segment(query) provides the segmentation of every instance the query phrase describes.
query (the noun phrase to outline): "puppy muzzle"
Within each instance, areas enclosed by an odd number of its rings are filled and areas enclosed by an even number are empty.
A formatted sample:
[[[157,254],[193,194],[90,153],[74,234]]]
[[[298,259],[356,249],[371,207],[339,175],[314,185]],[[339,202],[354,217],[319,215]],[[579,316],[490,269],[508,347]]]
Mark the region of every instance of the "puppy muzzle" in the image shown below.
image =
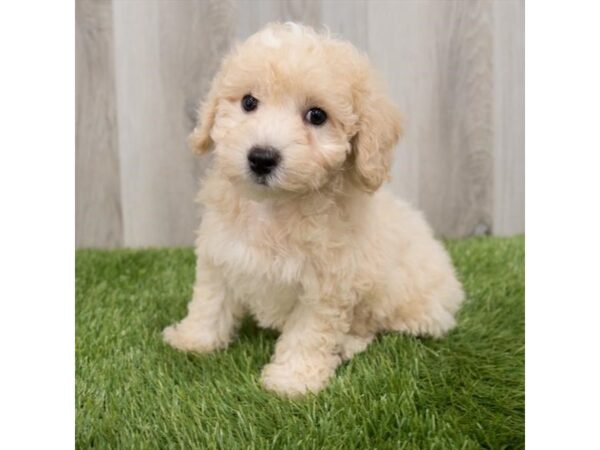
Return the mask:
[[[249,167],[253,174],[256,175],[258,181],[265,185],[266,177],[272,173],[278,166],[281,160],[281,155],[279,151],[272,147],[257,147],[255,146],[250,149],[247,156]]]

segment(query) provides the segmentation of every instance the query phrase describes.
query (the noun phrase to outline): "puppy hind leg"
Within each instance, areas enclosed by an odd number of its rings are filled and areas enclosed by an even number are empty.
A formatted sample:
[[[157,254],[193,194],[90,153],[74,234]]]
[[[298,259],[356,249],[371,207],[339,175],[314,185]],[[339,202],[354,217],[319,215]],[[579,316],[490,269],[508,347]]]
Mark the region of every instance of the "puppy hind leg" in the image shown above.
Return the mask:
[[[365,351],[368,346],[372,341],[379,330],[379,325],[373,315],[371,308],[371,303],[368,301],[363,301],[356,306],[353,311],[352,323],[349,332],[343,336],[340,346],[340,352],[341,356],[344,361],[350,360],[356,354]]]
[[[442,337],[456,325],[455,314],[464,298],[463,290],[458,283],[452,283],[451,287],[426,295],[415,296],[409,303],[397,306],[389,316],[385,328],[391,331],[398,331],[417,336],[430,336],[436,338]]]
[[[350,360],[355,354],[365,351],[368,346],[374,338],[374,335],[362,336],[351,334],[346,334],[342,339],[341,346],[341,351],[340,353],[343,360],[346,361]]]

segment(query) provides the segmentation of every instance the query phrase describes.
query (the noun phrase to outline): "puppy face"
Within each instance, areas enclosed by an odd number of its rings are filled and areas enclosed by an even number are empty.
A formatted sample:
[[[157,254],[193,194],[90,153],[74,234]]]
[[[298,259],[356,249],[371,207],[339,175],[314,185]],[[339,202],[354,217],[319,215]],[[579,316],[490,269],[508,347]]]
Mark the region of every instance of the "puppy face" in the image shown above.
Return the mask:
[[[207,100],[203,106],[200,122],[191,137],[191,144],[201,153],[214,147],[216,168],[224,176],[244,190],[267,193],[302,193],[318,190],[336,176],[348,176],[366,191],[375,191],[386,178],[391,160],[391,151],[400,134],[400,124],[397,112],[384,96],[369,67],[368,60],[349,44],[316,33],[311,29],[292,24],[273,24],[251,37],[227,57],[214,81]]]

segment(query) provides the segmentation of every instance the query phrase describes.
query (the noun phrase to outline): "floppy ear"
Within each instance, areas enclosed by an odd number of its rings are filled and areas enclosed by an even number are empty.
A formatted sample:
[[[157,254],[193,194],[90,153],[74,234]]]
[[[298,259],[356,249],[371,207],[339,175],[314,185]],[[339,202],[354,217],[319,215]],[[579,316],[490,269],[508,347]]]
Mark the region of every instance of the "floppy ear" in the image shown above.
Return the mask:
[[[357,94],[358,103],[357,107],[358,123],[358,133],[352,138],[353,166],[353,178],[362,189],[370,193],[376,191],[389,177],[389,171],[392,160],[392,151],[402,133],[402,126],[400,114],[378,86]]]
[[[210,135],[212,129],[214,124],[217,106],[220,99],[218,93],[220,89],[221,72],[212,80],[211,88],[205,100],[201,105],[198,123],[188,138],[188,143],[194,152],[200,154],[206,153],[213,147],[214,143]]]

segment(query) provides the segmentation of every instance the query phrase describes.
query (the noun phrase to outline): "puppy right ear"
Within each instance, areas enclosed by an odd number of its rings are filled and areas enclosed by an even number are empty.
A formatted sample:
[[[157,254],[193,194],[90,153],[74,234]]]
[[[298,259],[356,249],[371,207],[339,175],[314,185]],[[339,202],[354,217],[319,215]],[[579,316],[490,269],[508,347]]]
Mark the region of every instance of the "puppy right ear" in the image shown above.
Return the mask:
[[[214,142],[211,137],[211,132],[214,125],[216,112],[218,104],[220,98],[217,94],[221,76],[217,75],[213,81],[209,92],[205,101],[201,104],[199,118],[198,122],[188,139],[188,142],[193,151],[198,154],[204,154],[213,148]]]

